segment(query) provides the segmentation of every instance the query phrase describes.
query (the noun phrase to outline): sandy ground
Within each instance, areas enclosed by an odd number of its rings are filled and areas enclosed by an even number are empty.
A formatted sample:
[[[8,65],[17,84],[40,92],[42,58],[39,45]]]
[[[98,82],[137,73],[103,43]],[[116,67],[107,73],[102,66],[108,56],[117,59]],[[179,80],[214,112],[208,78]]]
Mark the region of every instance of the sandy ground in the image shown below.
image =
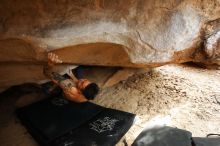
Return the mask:
[[[220,70],[208,70],[196,67],[183,65],[170,65],[153,69],[152,71],[134,75],[127,80],[119,83],[112,87],[102,90],[94,102],[104,106],[121,110],[137,114],[136,121],[134,125],[124,137],[117,145],[119,146],[130,145],[138,135],[144,128],[149,128],[156,125],[167,125],[185,129],[192,132],[193,136],[205,136],[209,133],[220,133],[220,104],[216,101],[220,99]],[[16,97],[10,98],[0,98],[0,144],[3,146],[33,146],[37,145],[35,142],[16,118],[13,113]],[[28,97],[32,96],[39,97],[39,95],[28,95]]]
[[[220,133],[220,104],[217,103],[216,99],[220,97],[220,70],[207,70],[199,68],[190,67],[183,65],[179,66],[175,65],[165,66],[157,68],[148,73],[134,75],[124,82],[118,84],[111,88],[104,90],[96,100],[95,102],[101,105],[134,113],[137,115],[137,122],[126,135],[124,142],[126,141],[129,146],[141,131],[145,128],[151,127],[157,125],[168,125],[191,131],[194,136],[205,136],[209,133]],[[122,142],[117,145],[124,145]]]

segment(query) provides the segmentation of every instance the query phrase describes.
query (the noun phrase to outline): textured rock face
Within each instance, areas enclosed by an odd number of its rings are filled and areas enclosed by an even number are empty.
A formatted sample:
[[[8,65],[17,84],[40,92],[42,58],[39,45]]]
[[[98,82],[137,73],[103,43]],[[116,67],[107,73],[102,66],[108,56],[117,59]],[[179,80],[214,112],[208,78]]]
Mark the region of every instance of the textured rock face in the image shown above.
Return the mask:
[[[206,56],[207,59],[203,61],[207,64],[215,64],[220,65],[220,19],[219,19],[217,20],[216,20],[207,24],[206,33],[204,44],[204,49]]]
[[[0,63],[2,67],[6,65],[12,76],[18,76],[9,82],[3,82],[8,85],[22,83],[23,81],[14,68],[15,63],[24,72],[30,68],[36,68],[26,74],[27,81],[40,80],[44,78],[42,74],[32,75],[38,72],[42,72],[37,69],[47,61],[46,55],[49,51],[53,51],[62,59],[64,63],[97,65],[112,66],[135,67],[154,67],[170,63],[180,63],[190,61],[210,63],[219,63],[219,32],[220,2],[217,0],[168,0],[166,1],[156,0],[60,0],[56,1],[52,0],[45,1],[41,0],[32,1],[28,0],[23,0],[19,1],[13,0],[1,0],[0,9]],[[1,68],[0,75],[5,73]],[[0,77],[0,84],[4,80]]]

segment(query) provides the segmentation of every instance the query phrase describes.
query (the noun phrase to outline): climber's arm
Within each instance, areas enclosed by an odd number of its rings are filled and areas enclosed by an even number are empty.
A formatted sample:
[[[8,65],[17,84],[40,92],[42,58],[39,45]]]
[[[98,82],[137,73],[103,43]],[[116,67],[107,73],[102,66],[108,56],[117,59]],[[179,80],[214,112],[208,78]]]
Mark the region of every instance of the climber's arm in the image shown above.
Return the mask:
[[[68,99],[75,102],[83,102],[87,101],[87,100],[83,94],[82,94],[80,90],[76,88],[75,80],[76,82],[77,80],[73,74],[72,74],[71,78],[74,80],[67,79],[58,73],[52,71],[52,67],[53,68],[55,63],[62,63],[62,60],[59,59],[57,55],[53,53],[49,53],[48,56],[48,65],[44,67],[44,74],[54,82],[54,83],[62,88],[65,95],[67,99]]]
[[[43,71],[45,76],[46,76],[56,83],[57,83],[57,81],[53,79],[62,79],[62,76],[57,73],[53,72],[52,70],[55,64],[62,63],[62,59],[61,61],[56,54],[52,53],[48,53],[48,62],[46,66],[45,64]]]

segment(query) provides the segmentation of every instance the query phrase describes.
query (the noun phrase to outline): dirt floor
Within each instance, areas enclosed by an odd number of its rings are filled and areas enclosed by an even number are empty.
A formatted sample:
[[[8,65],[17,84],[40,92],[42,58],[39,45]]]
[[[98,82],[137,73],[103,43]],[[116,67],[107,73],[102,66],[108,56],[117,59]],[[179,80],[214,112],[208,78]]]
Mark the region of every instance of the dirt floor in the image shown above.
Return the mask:
[[[130,145],[143,129],[158,125],[167,125],[185,129],[192,132],[193,136],[201,136],[203,137],[210,133],[220,133],[220,103],[218,102],[220,99],[220,70],[209,70],[193,66],[183,65],[169,65],[153,69],[152,71],[134,75],[127,80],[119,83],[112,87],[102,90],[94,102],[104,106],[134,113],[137,115],[136,121],[134,125],[124,137],[117,145],[119,146]],[[37,145],[35,142],[16,118],[13,113],[15,106],[14,107],[16,97],[10,98],[6,98],[0,97],[0,144],[3,146],[33,146]],[[33,93],[25,97],[30,99],[30,101],[39,97],[40,96]]]
[[[200,68],[190,67],[183,65],[179,66],[175,65],[165,66],[157,68],[148,73],[139,74],[131,77],[127,80],[103,91],[94,102],[104,106],[122,110],[134,113],[137,115],[137,122],[126,135],[124,142],[127,142],[129,146],[141,131],[145,128],[157,125],[168,125],[191,131],[194,136],[205,136],[209,133],[220,133],[220,104],[218,104],[216,99],[220,97],[220,70],[208,70]],[[124,145],[123,142],[117,145]]]

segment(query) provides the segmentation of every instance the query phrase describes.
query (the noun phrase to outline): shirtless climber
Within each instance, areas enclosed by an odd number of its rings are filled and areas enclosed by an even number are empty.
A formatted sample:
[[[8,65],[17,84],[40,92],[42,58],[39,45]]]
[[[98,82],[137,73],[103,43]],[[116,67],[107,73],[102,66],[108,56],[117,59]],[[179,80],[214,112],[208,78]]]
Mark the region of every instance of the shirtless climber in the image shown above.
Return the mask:
[[[57,55],[53,53],[49,53],[48,56],[48,64],[44,69],[44,74],[49,78],[57,85],[62,88],[66,98],[71,101],[78,102],[85,102],[91,99],[94,99],[97,94],[99,90],[99,88],[96,83],[91,83],[89,80],[85,79],[79,79],[79,80],[73,75],[72,70],[68,73],[68,74],[71,79],[68,79],[57,73],[52,71],[52,67],[53,68],[55,64],[62,63],[62,60],[59,59]]]

